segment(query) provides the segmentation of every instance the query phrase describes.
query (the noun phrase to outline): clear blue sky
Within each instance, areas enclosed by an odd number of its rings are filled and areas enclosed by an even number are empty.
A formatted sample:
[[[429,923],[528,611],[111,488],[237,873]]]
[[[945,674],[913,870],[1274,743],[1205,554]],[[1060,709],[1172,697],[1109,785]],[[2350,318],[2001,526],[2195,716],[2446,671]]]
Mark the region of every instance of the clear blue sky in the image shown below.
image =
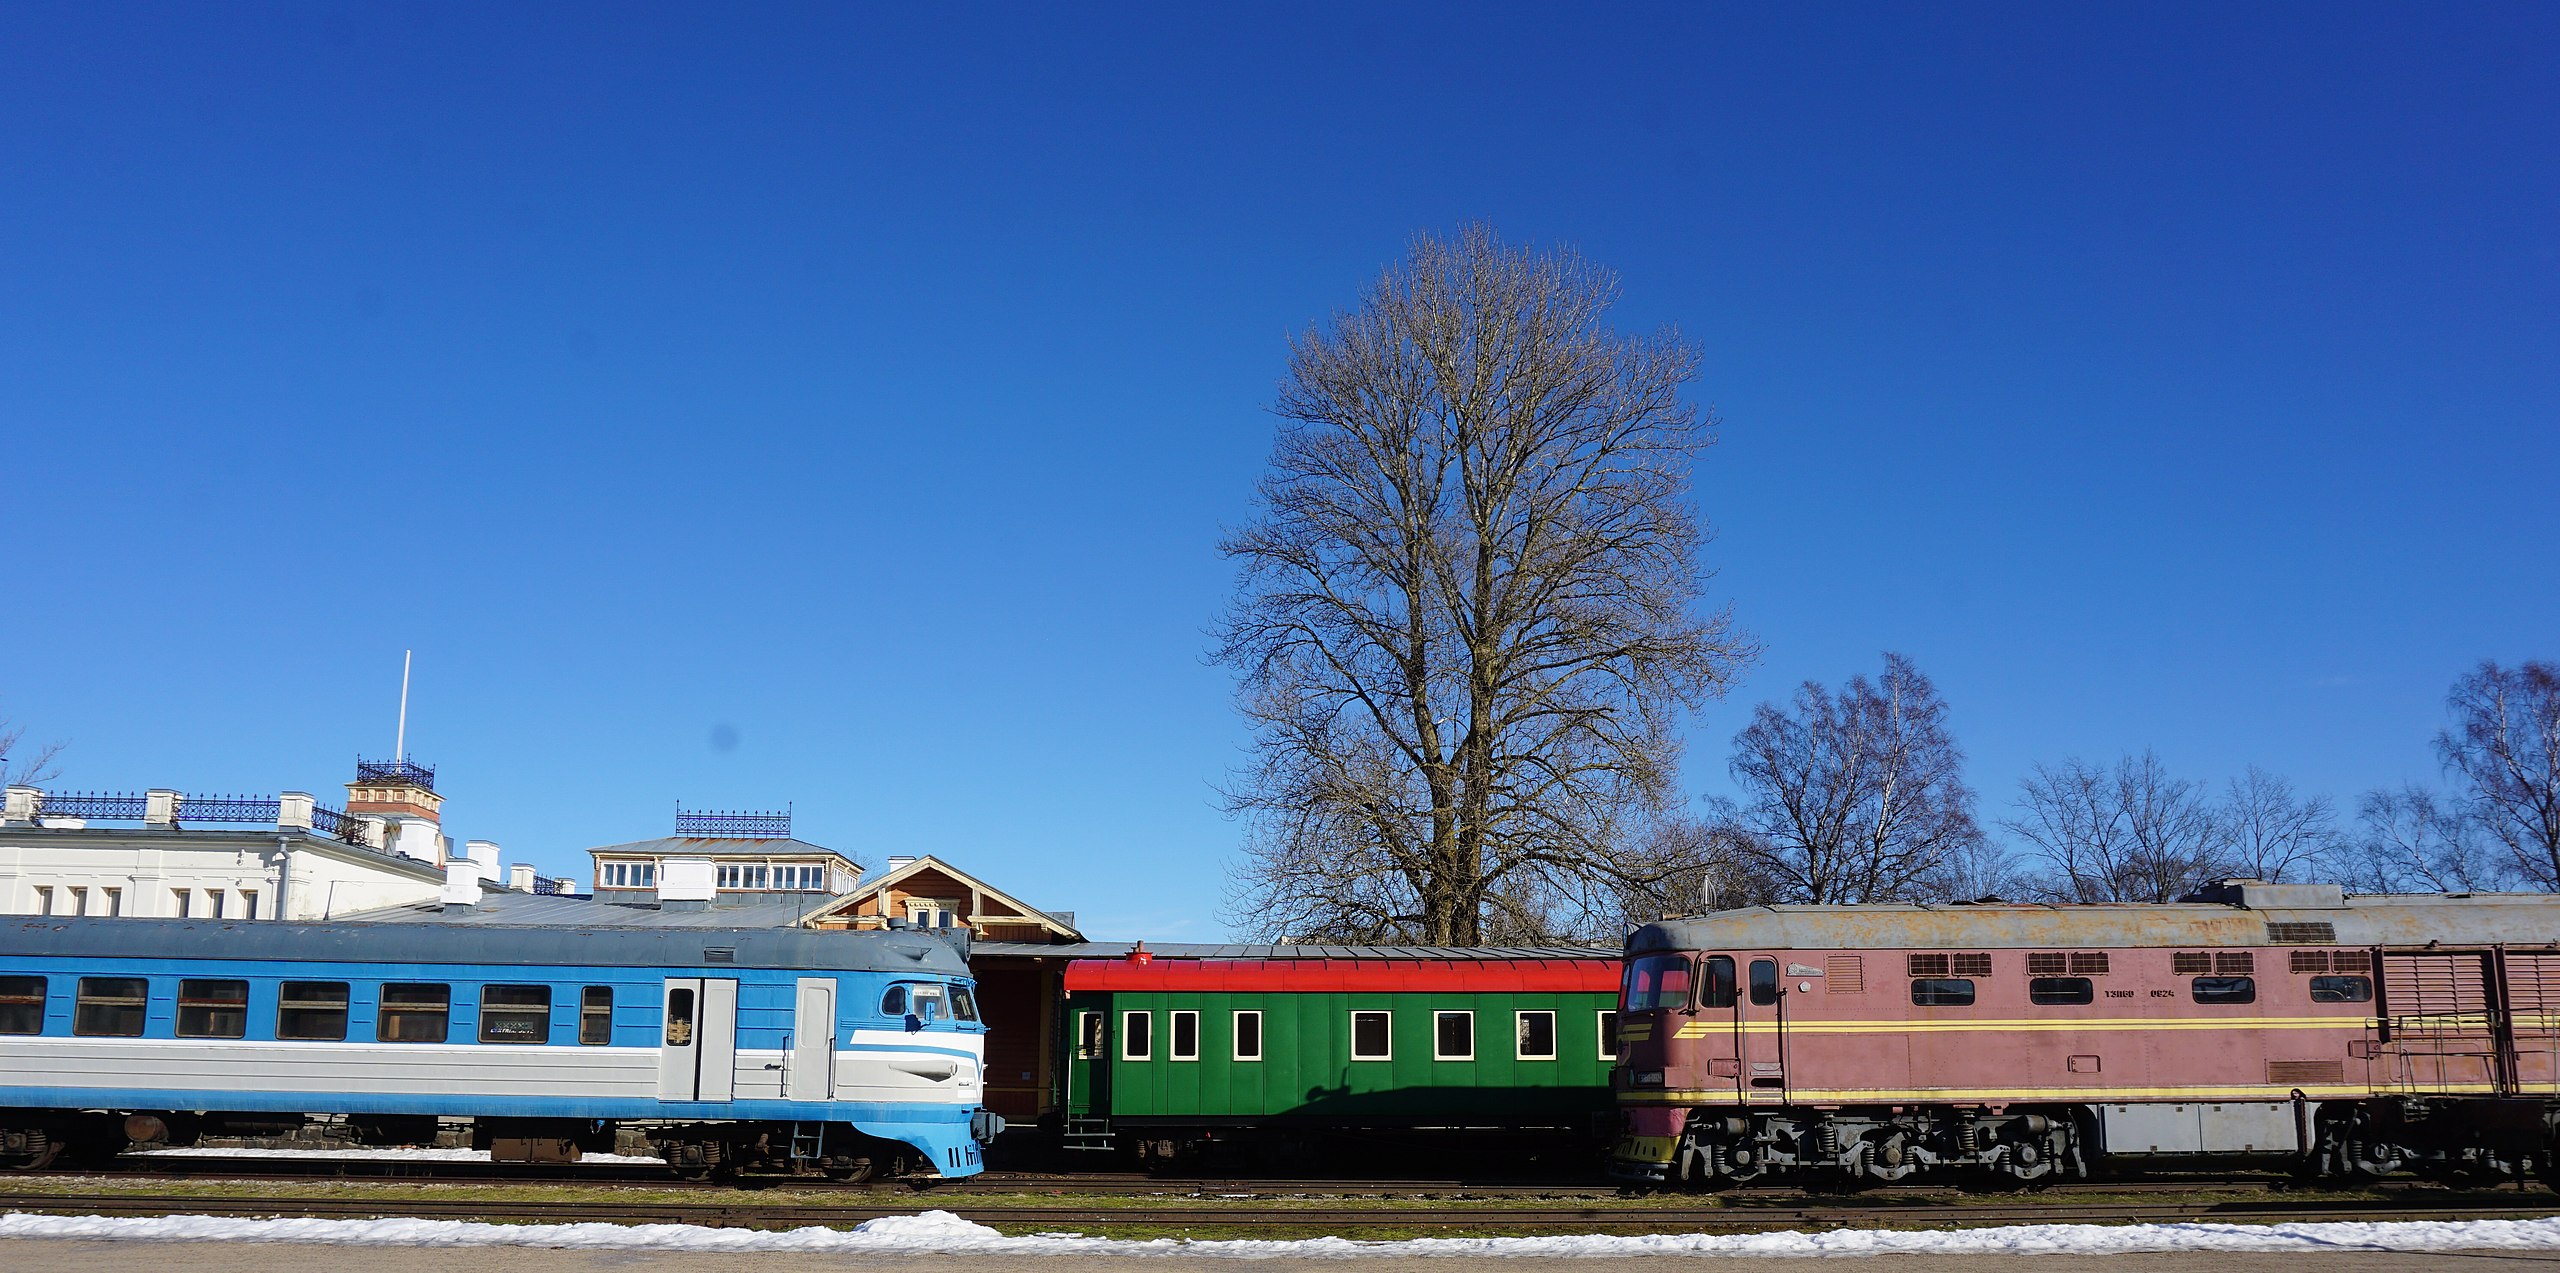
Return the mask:
[[[1906,652],[1941,683],[1992,815],[2035,761],[2155,747],[2177,772],[2216,780],[2255,761],[2333,797],[2426,776],[2444,688],[2477,658],[2559,657],[2560,10],[2548,5],[1525,6],[799,7],[21,4],[0,9],[0,505],[10,537],[0,714],[70,744],[67,787],[338,792],[355,755],[389,751],[401,649],[419,651],[410,748],[441,770],[450,830],[583,879],[585,846],[663,833],[673,804],[796,807],[804,834],[864,857],[938,852],[1113,936],[1211,937],[1222,866],[1241,838],[1212,795],[1244,742],[1202,637],[1232,578],[1213,541],[1248,509],[1287,335],[1348,302],[1413,231],[1483,218],[1514,239],[1575,245],[1625,274],[1627,324],[1681,326],[1706,352],[1698,393],[1727,423],[1699,476],[1719,594],[1768,647],[1744,685],[1693,724],[1690,787],[1722,790],[1726,743],[1754,702]]]

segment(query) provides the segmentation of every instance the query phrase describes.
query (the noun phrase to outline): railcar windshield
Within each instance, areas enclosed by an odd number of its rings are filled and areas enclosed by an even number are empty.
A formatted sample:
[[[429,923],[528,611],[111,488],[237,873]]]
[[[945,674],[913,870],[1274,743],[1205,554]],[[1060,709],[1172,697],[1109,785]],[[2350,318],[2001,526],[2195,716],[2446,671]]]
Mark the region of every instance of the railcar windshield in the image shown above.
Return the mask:
[[[1687,1005],[1693,978],[1692,967],[1687,957],[1679,955],[1649,955],[1633,961],[1628,967],[1625,980],[1624,1003],[1626,1012],[1639,1012],[1662,1008],[1679,1008]]]

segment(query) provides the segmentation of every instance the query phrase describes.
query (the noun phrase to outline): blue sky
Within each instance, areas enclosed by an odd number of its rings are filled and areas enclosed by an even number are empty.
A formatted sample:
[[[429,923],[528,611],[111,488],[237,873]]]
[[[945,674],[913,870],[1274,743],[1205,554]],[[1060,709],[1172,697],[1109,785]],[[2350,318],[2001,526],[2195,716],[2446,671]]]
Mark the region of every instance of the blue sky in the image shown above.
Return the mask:
[[[68,787],[337,792],[356,756],[390,750],[401,649],[419,651],[410,750],[441,769],[450,830],[583,878],[582,847],[662,833],[675,805],[796,806],[803,834],[865,858],[937,852],[1114,937],[1206,938],[1240,833],[1213,795],[1244,743],[1203,634],[1232,582],[1213,542],[1248,511],[1287,337],[1356,295],[1413,231],[1484,219],[1515,240],[1572,244],[1624,273],[1626,325],[1676,324],[1705,351],[1697,392],[1726,422],[1698,477],[1718,595],[1767,646],[1742,685],[1692,724],[1691,789],[1723,790],[1726,743],[1754,702],[1906,652],[1941,684],[1992,816],[2036,761],[2155,748],[2176,772],[2215,780],[2257,762],[2332,797],[2427,776],[2443,690],[2474,660],[2560,656],[2554,413],[2560,397],[2560,11],[2547,6],[2145,5],[2048,6],[852,7],[9,5],[0,15],[0,457],[12,598],[0,630],[0,715],[70,744]]]

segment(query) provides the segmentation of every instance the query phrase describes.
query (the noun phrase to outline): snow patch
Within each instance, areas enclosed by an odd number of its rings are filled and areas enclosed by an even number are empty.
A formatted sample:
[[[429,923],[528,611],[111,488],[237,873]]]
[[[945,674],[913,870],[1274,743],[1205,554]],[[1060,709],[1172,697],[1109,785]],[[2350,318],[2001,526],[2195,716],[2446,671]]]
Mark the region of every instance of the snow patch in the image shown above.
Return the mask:
[[[1373,1242],[1331,1238],[1299,1240],[1112,1240],[1063,1233],[1012,1237],[944,1210],[867,1220],[851,1231],[813,1227],[778,1232],[662,1224],[505,1225],[424,1219],[347,1220],[0,1215],[0,1237],[171,1242],[236,1241],[364,1246],[457,1247],[519,1246],[610,1250],[1038,1255],[1172,1255],[1244,1258],[1394,1256],[1506,1257],[1751,1256],[1862,1256],[1896,1254],[2116,1254],[2170,1251],[2293,1252],[2353,1250],[2409,1252],[2469,1250],[2560,1250],[2560,1218],[2439,1222],[2335,1222],[2258,1225],[2193,1223],[2113,1226],[2063,1224],[1934,1231],[1854,1231],[1424,1239]]]

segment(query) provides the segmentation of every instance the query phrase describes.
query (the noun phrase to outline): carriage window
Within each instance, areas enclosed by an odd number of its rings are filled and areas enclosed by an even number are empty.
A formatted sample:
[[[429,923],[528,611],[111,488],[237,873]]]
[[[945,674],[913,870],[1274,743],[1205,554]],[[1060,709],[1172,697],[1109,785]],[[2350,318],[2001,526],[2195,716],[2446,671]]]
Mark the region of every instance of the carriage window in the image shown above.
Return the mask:
[[[1654,955],[1637,959],[1630,964],[1626,974],[1624,998],[1626,1010],[1639,1012],[1657,1008],[1677,1008],[1686,1006],[1691,982],[1691,967],[1686,957],[1675,955]]]
[[[1737,1001],[1738,993],[1734,961],[1729,956],[1715,955],[1703,960],[1698,995],[1699,1006],[1709,1008],[1732,1008]]]
[[[908,990],[904,985],[893,985],[884,992],[880,1005],[880,1015],[893,1018],[906,1016],[908,1010]]]
[[[1970,979],[1942,978],[1915,979],[1911,983],[1911,1003],[1922,1006],[1969,1006],[1975,1002],[1976,993],[1974,981]]]
[[[1152,1058],[1152,1014],[1145,1011],[1123,1011],[1121,1059],[1127,1061],[1146,1061]]]
[[[1371,1060],[1382,1061],[1391,1059],[1391,1013],[1384,1011],[1356,1011],[1352,1013],[1351,1059],[1356,1061]]]
[[[2085,1005],[2093,1002],[2094,992],[2093,981],[2084,977],[2036,977],[2029,981],[2029,993],[2031,1002],[2038,1005]]]
[[[954,1016],[957,1020],[973,1022],[979,1020],[978,1011],[973,992],[969,986],[954,985],[949,988]]]
[[[612,1041],[612,989],[605,986],[588,986],[583,989],[580,1010],[579,1043],[586,1046],[609,1045]]]
[[[142,978],[83,978],[78,981],[73,1031],[76,1036],[137,1037],[143,1035],[149,983]]]
[[[346,1038],[348,1014],[348,985],[336,982],[286,981],[280,987],[276,1035],[278,1039],[308,1041],[342,1041]]]
[[[0,1035],[40,1035],[42,1031],[47,992],[47,980],[40,976],[0,976]]]
[[[549,1035],[551,1000],[551,987],[536,985],[492,985],[483,988],[478,1038],[483,1043],[546,1043]]]
[[[1199,1056],[1199,1012],[1186,1010],[1171,1012],[1170,1059],[1178,1061],[1196,1061]]]
[[[1077,1056],[1087,1059],[1094,1059],[1103,1056],[1103,1015],[1095,1012],[1081,1012],[1077,1014],[1079,1026]]]
[[[185,979],[180,982],[175,1029],[177,1037],[238,1039],[246,1036],[247,983],[242,980]]]
[[[689,988],[680,988],[672,991],[668,996],[663,1043],[667,1046],[686,1046],[692,1044],[694,1037],[695,991]]]
[[[1472,1011],[1441,1011],[1435,1013],[1435,1039],[1434,1060],[1473,1060],[1473,1042]]]
[[[2372,1000],[2372,984],[2368,977],[2360,976],[2320,976],[2310,979],[2310,994],[2313,1002],[2328,1003],[2364,1003]]]
[[[2192,983],[2192,997],[2198,1004],[2249,1004],[2255,1001],[2254,980],[2249,977],[2196,977]]]
[[[377,1016],[377,1040],[385,1042],[442,1043],[448,1039],[450,990],[448,985],[425,983],[387,983],[382,987]]]
[[[1262,1059],[1262,1013],[1256,1009],[1234,1012],[1234,1059],[1238,1061],[1258,1061]]]
[[[1771,959],[1756,959],[1751,963],[1749,973],[1750,979],[1749,990],[1751,1004],[1764,1006],[1776,1003],[1779,996],[1778,970],[1776,962]]]
[[[1616,1060],[1618,1055],[1617,1039],[1619,1014],[1615,1011],[1603,1010],[1597,1013],[1597,1060]]]
[[[1551,1011],[1520,1011],[1515,1014],[1515,1058],[1522,1060],[1553,1060],[1557,1057],[1555,1013]]]

